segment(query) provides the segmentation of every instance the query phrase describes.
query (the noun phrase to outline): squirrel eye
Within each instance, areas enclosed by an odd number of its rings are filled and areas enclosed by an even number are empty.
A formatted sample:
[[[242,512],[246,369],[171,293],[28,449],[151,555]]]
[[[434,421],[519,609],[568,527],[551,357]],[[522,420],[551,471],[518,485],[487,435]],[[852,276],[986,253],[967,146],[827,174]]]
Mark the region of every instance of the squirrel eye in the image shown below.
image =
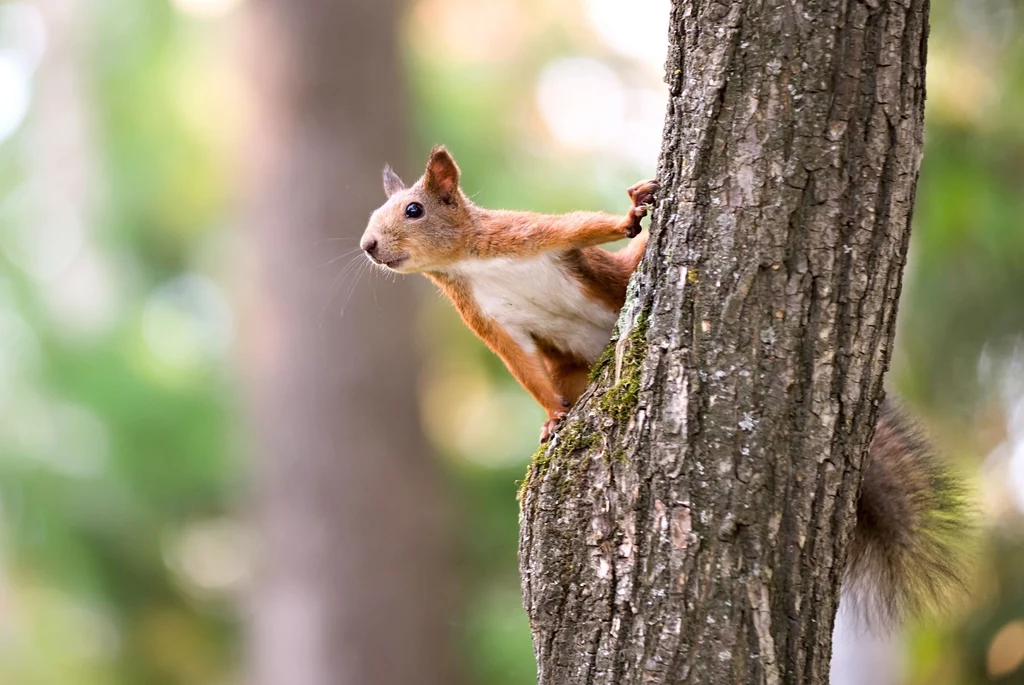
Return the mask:
[[[413,202],[408,205],[405,210],[405,216],[408,218],[418,218],[422,216],[424,212],[422,205],[418,203]]]

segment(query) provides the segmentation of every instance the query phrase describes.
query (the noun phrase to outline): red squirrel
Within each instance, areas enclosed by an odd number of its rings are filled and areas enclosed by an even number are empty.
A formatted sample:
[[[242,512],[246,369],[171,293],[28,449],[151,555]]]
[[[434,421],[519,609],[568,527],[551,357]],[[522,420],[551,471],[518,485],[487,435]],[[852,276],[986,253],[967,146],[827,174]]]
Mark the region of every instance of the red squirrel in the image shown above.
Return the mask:
[[[542,427],[541,440],[546,441],[556,425],[587,387],[589,370],[605,348],[625,298],[626,286],[647,245],[640,225],[657,188],[655,181],[640,182],[627,190],[633,206],[625,216],[583,211],[560,215],[485,209],[472,203],[459,187],[459,168],[444,146],[433,149],[423,178],[408,188],[389,167],[384,169],[384,187],[389,200],[373,214],[359,245],[371,260],[399,273],[421,272],[438,285],[457,308],[465,324],[503,360],[511,373],[549,414]],[[619,252],[608,252],[599,245],[628,237],[633,240]]]
[[[489,210],[474,205],[459,187],[459,168],[444,146],[432,150],[424,175],[408,188],[388,166],[382,172],[387,202],[373,213],[359,244],[372,261],[398,273],[421,272],[437,284],[457,308],[463,320],[505,363],[512,374],[548,412],[540,437],[544,442],[587,387],[589,369],[608,344],[631,275],[643,256],[646,240],[639,224],[659,187],[655,181],[640,182],[627,190],[632,206],[623,217],[593,211],[551,215],[517,211]],[[914,426],[893,401],[884,402],[865,464],[855,527],[849,549],[844,593],[866,609],[866,615],[892,622],[927,605],[941,605],[949,590],[959,584],[961,566],[956,554],[957,540],[969,526],[960,480],[950,474]],[[631,237],[631,242],[618,252],[605,251],[600,244]]]

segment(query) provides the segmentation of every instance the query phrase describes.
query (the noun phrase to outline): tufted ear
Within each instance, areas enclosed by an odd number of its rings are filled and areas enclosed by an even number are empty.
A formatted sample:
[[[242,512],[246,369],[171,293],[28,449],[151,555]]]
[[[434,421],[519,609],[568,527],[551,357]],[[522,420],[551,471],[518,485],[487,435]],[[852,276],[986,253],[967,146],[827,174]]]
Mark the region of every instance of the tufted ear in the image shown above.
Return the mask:
[[[394,194],[402,190],[406,187],[402,180],[394,172],[389,165],[386,165],[383,170],[383,182],[385,193],[389,198]]]
[[[424,176],[426,189],[447,204],[455,204],[457,196],[459,169],[451,155],[443,145],[433,148]]]

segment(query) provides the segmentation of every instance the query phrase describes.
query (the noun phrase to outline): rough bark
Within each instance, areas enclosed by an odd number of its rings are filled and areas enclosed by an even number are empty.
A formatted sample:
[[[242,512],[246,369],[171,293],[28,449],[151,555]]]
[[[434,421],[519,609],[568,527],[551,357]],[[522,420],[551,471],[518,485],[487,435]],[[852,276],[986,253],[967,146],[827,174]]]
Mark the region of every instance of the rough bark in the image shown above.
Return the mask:
[[[383,198],[379,172],[384,160],[400,162],[406,147],[397,36],[398,0],[260,0],[254,4],[248,53],[257,90],[260,122],[246,160],[258,169],[248,223],[258,254],[252,326],[248,332],[255,397],[253,421],[260,459],[256,487],[257,529],[261,552],[249,643],[250,682],[268,685],[451,685],[453,678],[449,639],[451,578],[440,478],[420,430],[414,385],[419,370],[411,352],[415,320],[413,291],[387,280],[364,277],[351,295],[352,279],[340,279],[370,214]]]
[[[831,636],[848,536],[852,528],[862,457],[872,435],[893,333],[922,144],[928,0],[815,1],[741,0],[731,3],[673,0],[667,75],[671,96],[659,169],[661,185],[647,254],[619,322],[618,339],[595,371],[593,386],[565,421],[553,442],[536,455],[522,493],[521,567],[525,605],[531,620],[541,685],[655,683],[822,683],[828,680]]]

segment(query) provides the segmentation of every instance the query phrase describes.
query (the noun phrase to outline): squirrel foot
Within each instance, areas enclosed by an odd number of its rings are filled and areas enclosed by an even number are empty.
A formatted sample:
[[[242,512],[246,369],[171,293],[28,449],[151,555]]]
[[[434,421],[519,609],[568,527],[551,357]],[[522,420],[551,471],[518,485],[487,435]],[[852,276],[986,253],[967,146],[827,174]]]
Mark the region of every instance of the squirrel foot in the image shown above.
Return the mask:
[[[551,439],[560,422],[567,414],[566,412],[559,412],[550,418],[542,424],[540,439],[540,443],[544,443]]]
[[[633,205],[628,215],[630,221],[626,230],[626,236],[632,238],[639,234],[642,229],[640,222],[654,202],[654,196],[659,187],[657,181],[649,180],[638,183],[626,190]]]

